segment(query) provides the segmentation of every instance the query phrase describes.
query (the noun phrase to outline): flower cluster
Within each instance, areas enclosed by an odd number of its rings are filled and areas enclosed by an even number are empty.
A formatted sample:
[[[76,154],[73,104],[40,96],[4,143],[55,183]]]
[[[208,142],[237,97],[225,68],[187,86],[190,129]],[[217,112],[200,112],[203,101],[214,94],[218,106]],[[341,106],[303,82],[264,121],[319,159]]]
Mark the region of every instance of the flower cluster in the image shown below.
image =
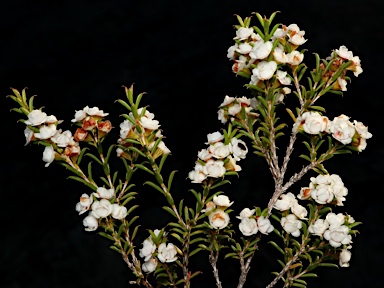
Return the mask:
[[[241,221],[239,225],[239,229],[244,236],[250,236],[255,234],[259,231],[261,233],[266,235],[273,231],[274,228],[269,219],[264,217],[265,216],[254,216],[255,210],[255,209],[244,208],[236,218],[240,219]]]
[[[323,76],[323,80],[326,82],[331,75],[333,71],[337,71],[342,64],[346,61],[350,62],[350,65],[347,66],[341,75],[337,78],[337,82],[332,85],[335,90],[347,91],[347,81],[345,75],[347,70],[351,70],[356,77],[364,71],[361,67],[361,62],[359,56],[353,56],[353,52],[348,50],[347,46],[341,45],[338,50],[336,48],[330,56],[325,59],[327,60],[331,60],[332,64],[329,71]],[[326,67],[322,63],[321,68],[323,69]]]
[[[256,107],[257,100],[254,98],[250,99],[244,96],[242,97],[231,97],[226,95],[223,102],[220,104],[218,112],[218,118],[224,125],[228,120],[230,118],[232,122],[237,119],[244,120],[248,121],[249,117],[253,122],[260,115],[255,112],[257,108]],[[246,119],[243,119],[243,113]]]
[[[263,86],[263,81],[270,79],[277,74],[276,84],[289,85],[291,81],[286,72],[278,69],[278,64],[286,64],[290,66],[297,66],[303,61],[304,55],[296,49],[307,41],[304,37],[305,32],[300,29],[295,23],[288,26],[283,25],[282,28],[277,28],[270,39],[266,38],[260,30],[255,33],[254,28],[241,27],[236,31],[235,44],[228,49],[227,57],[235,62],[232,67],[233,72],[237,73],[241,72],[247,74],[252,74],[250,84]]]
[[[170,154],[171,152],[162,140],[160,142],[156,143],[156,140],[163,137],[159,129],[160,125],[158,121],[154,119],[154,114],[143,108],[137,109],[138,119],[139,120],[135,121],[135,117],[131,111],[126,119],[120,125],[120,137],[117,142],[123,146],[116,149],[116,151],[118,156],[124,158],[131,159],[130,155],[126,152],[126,148],[132,145],[132,140],[142,139],[144,137],[149,149],[153,148],[155,144],[157,145],[155,151],[153,151],[153,158],[155,159],[164,154]],[[138,130],[138,124],[140,128]]]
[[[24,133],[26,140],[26,145],[33,141],[40,141],[45,147],[43,154],[43,161],[46,162],[45,167],[48,167],[55,159],[61,157],[59,156],[75,157],[80,153],[79,143],[74,138],[70,130],[62,131],[61,129],[57,129],[57,125],[61,123],[53,114],[49,116],[44,112],[38,109],[28,112],[28,120],[23,121],[27,126],[24,131]]]
[[[177,260],[177,248],[174,244],[170,243],[163,242],[162,240],[164,234],[161,233],[161,230],[155,229],[153,232],[155,236],[162,239],[154,239],[152,235],[143,241],[142,247],[139,251],[139,256],[143,258],[145,262],[142,265],[142,270],[147,273],[151,273],[151,272],[155,271],[158,264],[158,260],[163,263],[169,263],[173,262]]]
[[[235,137],[225,140],[224,135],[219,132],[215,132],[207,135],[207,140],[208,148],[200,150],[198,153],[198,159],[193,170],[189,172],[188,176],[192,181],[192,183],[201,183],[209,177],[216,178],[222,177],[227,171],[241,171],[241,167],[236,162],[245,158],[248,151],[248,149],[244,141]]]
[[[201,210],[204,212],[208,215],[209,222],[212,228],[215,229],[222,229],[226,227],[229,223],[230,218],[229,217],[228,213],[224,211],[233,204],[233,200],[231,203],[228,197],[224,195],[214,195],[213,200],[206,203],[206,208]]]
[[[83,193],[75,208],[79,215],[87,214],[83,221],[86,232],[104,228],[99,234],[113,242],[111,248],[119,253],[138,280],[130,282],[148,287],[155,287],[150,282],[155,278],[158,286],[190,286],[190,280],[201,272],[189,267],[189,258],[202,250],[208,251],[217,286],[222,287],[216,263],[223,250],[231,250],[224,256],[240,260],[241,273],[237,287],[244,287],[252,258],[259,249],[258,242],[273,231],[281,242],[268,241],[283,254],[281,272],[272,272],[275,277],[267,287],[272,287],[280,280],[284,281],[284,287],[303,287],[306,282],[300,278],[317,276],[311,271],[318,266],[338,265],[330,263],[337,258],[341,267],[348,267],[351,256],[352,235],[358,233],[353,228],[360,224],[347,214],[333,213],[330,205],[344,206],[348,190],[338,174],[328,174],[323,163],[335,155],[355,151],[362,152],[367,146],[366,140],[372,137],[367,126],[343,114],[331,120],[321,113],[326,110],[314,103],[327,92],[339,94],[347,90],[348,70],[358,76],[362,71],[360,59],[344,46],[334,50],[328,58],[322,59],[315,53],[315,67],[307,78],[309,89],[300,82],[308,67],[303,62],[305,50],[298,50],[306,41],[304,32],[295,24],[270,26],[275,14],[268,19],[256,13],[262,28],[250,27],[250,16],[242,20],[239,16],[234,45],[228,49],[228,58],[233,61],[232,71],[250,81],[245,86],[250,89],[253,98],[225,96],[224,101],[219,105],[218,120],[227,127],[207,135],[206,148],[198,151],[194,169],[188,173],[188,180],[202,185],[202,191],[190,190],[195,195],[196,205],[185,206],[184,200],[175,200],[170,192],[176,170],[165,176],[163,166],[170,151],[163,141],[162,131],[155,115],[139,105],[143,94],[133,97],[133,87],[124,87],[128,101],[117,99],[128,111],[120,125],[119,137],[105,154],[103,147],[104,137],[112,130],[112,123],[104,119],[108,114],[96,107],[87,106],[77,112],[71,121],[78,127],[74,135],[68,130],[63,132],[56,127],[62,122],[33,107],[33,96],[28,102],[24,89],[21,94],[13,88],[14,95],[9,95],[21,106],[12,110],[27,116],[25,134],[27,144],[32,142],[46,145],[43,157],[47,167],[55,160],[76,175],[68,177],[88,186],[93,192],[89,194]],[[265,160],[273,179],[275,189],[265,209],[248,204],[239,214],[238,234],[233,230],[229,215],[234,202],[215,189],[230,182],[226,178],[242,170],[237,162],[247,157],[248,147],[242,137],[250,141],[254,153]],[[150,235],[142,243],[142,248],[138,250],[135,238],[141,226],[134,223],[140,216],[131,214],[139,205],[126,206],[138,192],[130,192],[133,173],[139,168],[154,179],[143,182],[165,196],[166,205],[162,208],[174,217],[167,225],[171,236],[180,242],[181,249],[169,242],[164,229],[149,231]],[[276,139],[286,134],[282,131],[291,124],[282,123],[277,111],[286,104],[283,98],[291,93],[298,97],[295,115],[289,107],[285,109],[294,121],[286,149],[280,150]],[[309,163],[290,177],[288,166],[297,136],[307,138],[303,142],[310,155],[301,154]],[[288,191],[309,171],[314,171],[320,175],[311,178],[308,187],[301,188],[298,196]],[[122,177],[107,163],[114,148],[126,171]],[[88,163],[88,170],[84,172],[80,163],[83,156],[89,157],[99,166],[101,175],[96,182],[91,160]],[[79,141],[89,144],[97,154],[86,153],[87,148],[80,149]],[[328,138],[328,148],[324,151],[324,138]],[[286,151],[281,162],[279,151]],[[272,226],[271,219],[277,221],[278,225]],[[299,201],[307,202],[305,208]],[[144,260],[141,264],[137,255]]]
[[[311,177],[310,180],[311,181],[309,187],[305,187],[301,188],[300,194],[298,196],[299,199],[312,199],[320,204],[335,203],[339,206],[343,206],[343,201],[346,201],[345,197],[348,193],[348,189],[344,185],[344,184],[339,175],[335,174],[331,175],[327,174],[325,175],[319,175],[316,177]]]
[[[312,135],[316,135],[321,133],[326,134],[331,134],[333,138],[345,145],[349,144],[360,152],[364,150],[367,145],[366,140],[372,137],[372,133],[368,132],[368,127],[361,122],[356,121],[351,122],[349,117],[343,114],[330,121],[327,116],[323,116],[318,112],[311,111],[304,113],[296,119],[293,128],[293,132],[304,132]]]
[[[88,215],[83,219],[83,223],[86,231],[95,231],[98,227],[99,224],[98,221],[99,218],[105,218],[111,215],[114,219],[123,220],[127,215],[127,208],[114,202],[112,205],[111,201],[115,195],[115,191],[113,188],[107,189],[103,187],[98,187],[97,192],[93,192],[91,196],[85,193],[81,195],[80,200],[76,205],[76,210],[80,215],[88,211],[89,211]]]
[[[100,138],[102,138],[105,134],[110,132],[112,128],[112,123],[108,120],[102,119],[110,114],[105,112],[97,107],[91,107],[87,106],[80,110],[76,111],[74,117],[71,121],[80,127],[76,131],[74,135],[75,140],[79,142],[83,141],[85,142],[94,141]],[[93,137],[97,131],[97,138]]]

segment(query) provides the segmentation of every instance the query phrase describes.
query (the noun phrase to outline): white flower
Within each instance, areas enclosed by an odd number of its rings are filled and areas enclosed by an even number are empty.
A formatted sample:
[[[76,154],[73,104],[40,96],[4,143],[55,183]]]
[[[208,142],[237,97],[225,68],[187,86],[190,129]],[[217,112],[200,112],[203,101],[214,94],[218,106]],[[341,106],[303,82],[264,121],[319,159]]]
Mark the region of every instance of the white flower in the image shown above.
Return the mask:
[[[289,39],[288,41],[292,43],[294,45],[301,45],[307,41],[303,36],[305,35],[305,31],[298,29],[300,28],[296,25],[298,24],[291,24],[286,28],[288,31],[287,36],[288,34]]]
[[[143,127],[147,129],[154,130],[160,128],[159,121],[148,118],[146,116],[142,116],[144,117],[141,117],[140,122]]]
[[[229,215],[222,210],[220,209],[216,209],[208,216],[210,224],[214,229],[221,229],[225,228],[228,224],[230,219],[229,220]]]
[[[120,125],[120,138],[123,139],[128,138],[126,137],[130,134],[128,133],[135,128],[135,125],[130,122],[130,121],[126,119]]]
[[[329,229],[333,229],[338,228],[343,225],[345,220],[345,216],[341,213],[336,214],[332,212],[330,213],[328,213],[326,217],[326,221],[327,221],[329,225]]]
[[[227,53],[227,57],[231,60],[233,60],[235,56],[235,52],[238,48],[238,44],[236,44],[228,48]]]
[[[288,41],[295,45],[300,45],[304,44],[307,40],[306,38],[305,40],[303,36],[296,33],[292,36],[290,36],[294,33],[290,34],[289,39]]]
[[[230,104],[236,99],[235,97],[231,97],[227,95],[226,95],[223,102],[221,103],[219,107],[221,107],[226,106]],[[219,133],[218,131],[217,133]]]
[[[26,139],[26,141],[25,145],[29,144],[31,141],[34,135],[34,133],[30,128],[26,127],[24,131],[24,135]]]
[[[222,142],[217,142],[213,144],[215,145],[210,145],[208,149],[209,152],[214,158],[219,159],[223,159],[227,157],[231,152],[231,148],[230,145],[226,145]]]
[[[349,117],[343,114],[339,116],[334,118],[334,119],[330,124],[330,131],[335,139],[339,141],[343,144],[345,145],[351,143],[353,137],[355,132],[355,128],[351,122],[349,121]]]
[[[243,218],[242,217],[241,222],[239,225],[239,229],[242,233],[244,236],[248,236],[256,234],[258,232],[258,228],[256,220],[252,218]]]
[[[343,201],[345,201],[347,199],[343,196],[345,196],[348,194],[348,190],[344,185],[339,175],[333,174],[329,176],[331,184],[330,182],[330,184],[332,188],[332,191],[334,195],[337,200],[337,205],[339,206],[343,206],[342,200]]]
[[[332,247],[339,247],[343,244],[346,245],[351,243],[352,242],[351,235],[349,235],[349,229],[347,226],[343,225],[337,228],[331,229],[330,229],[324,232],[324,238],[329,241],[329,242]]]
[[[332,202],[334,195],[332,191],[332,188],[328,185],[318,185],[315,189],[311,189],[311,196],[316,202],[320,204],[324,204]]]
[[[257,220],[257,222],[258,228],[261,233],[266,235],[273,231],[274,230],[274,226],[272,225],[271,224],[270,220],[264,217],[265,216],[260,216]]]
[[[235,217],[239,219],[245,218],[248,218],[252,216],[255,212],[255,209],[244,208],[240,213],[240,215]]]
[[[58,122],[62,123],[61,122],[63,121],[58,121],[56,117],[53,115],[49,115],[51,116],[47,116],[45,122],[46,124],[50,124]]]
[[[285,211],[291,208],[297,201],[297,200],[294,195],[290,192],[286,193],[288,194],[282,194],[275,203],[273,207],[274,208],[280,211]]]
[[[304,207],[296,202],[294,202],[291,208],[291,212],[295,215],[300,219],[307,219],[306,217],[308,213],[305,207]]]
[[[147,273],[151,273],[151,272],[155,271],[158,263],[158,260],[155,258],[150,258],[149,260],[144,263],[143,262],[142,268],[143,272]]]
[[[47,167],[54,161],[55,157],[55,152],[53,146],[49,145],[51,146],[46,146],[43,152],[43,158],[42,158],[45,163],[46,161],[45,167]]]
[[[270,62],[264,61],[262,61],[258,63],[257,67],[252,70],[253,75],[254,75],[260,80],[269,80],[274,74],[277,68],[277,63],[273,61],[268,61]]]
[[[315,135],[325,131],[329,131],[329,121],[327,117],[325,116],[321,116],[319,112],[304,112],[301,118],[301,121],[304,121],[303,126],[304,131],[309,134]]]
[[[139,256],[145,259],[143,260],[145,261],[149,261],[147,260],[151,259],[152,255],[155,251],[156,250],[156,246],[153,242],[151,237],[145,239],[142,244],[143,248],[139,249]]]
[[[335,89],[343,91],[347,91],[347,81],[342,77],[338,77],[337,79],[337,83],[334,84]]]
[[[223,109],[219,109],[218,112],[218,120],[220,120],[222,124],[225,124],[228,120],[228,118],[224,110]]]
[[[368,127],[363,124],[362,122],[357,122],[359,121],[354,120],[354,126],[358,134],[363,138],[368,139],[372,137],[372,135],[369,131],[368,133]]]
[[[199,151],[198,154],[198,158],[204,161],[206,161],[212,158],[213,157],[211,153],[207,150],[209,149],[203,149]]]
[[[297,198],[301,200],[303,200],[307,199],[311,197],[311,188],[307,187],[302,187],[300,191],[300,194],[297,195]]]
[[[354,76],[359,77],[357,76],[363,72],[363,69],[361,67],[361,62],[359,56],[354,56],[350,59],[353,63],[345,69],[350,70],[352,70],[354,74]]]
[[[213,201],[210,201],[206,203],[206,208],[201,210],[202,213],[206,213],[211,212],[214,208],[215,210],[216,206]]]
[[[265,40],[260,40],[256,42],[252,50],[249,55],[251,58],[252,59],[258,60],[259,59],[264,59],[269,56],[269,55],[272,50],[273,43],[269,41],[265,42],[263,41]]]
[[[233,156],[236,161],[238,161],[241,159],[245,159],[248,149],[245,142],[235,137],[231,139],[231,147]]]
[[[75,114],[74,119],[71,120],[71,122],[78,122],[83,120],[87,115],[87,113],[83,110],[78,110],[80,111],[75,111]]]
[[[114,192],[115,192],[114,188],[107,189],[103,187],[98,187],[97,189],[97,193],[94,193],[94,195],[98,198],[110,199],[114,196]]]
[[[277,70],[276,74],[277,76],[277,78],[282,85],[290,85],[291,83],[291,77],[290,79],[287,75],[287,72],[285,71]]]
[[[39,130],[39,132],[34,134],[35,137],[39,139],[48,139],[55,135],[56,131],[56,125],[54,124],[50,124],[49,126],[45,125],[42,125]]]
[[[28,115],[28,121],[27,119],[24,123],[28,125],[35,126],[40,125],[46,121],[47,115],[46,113],[39,110],[32,110]]]
[[[248,39],[251,35],[253,32],[253,28],[240,27],[236,32],[236,37],[235,37],[232,39],[244,40]]]
[[[273,40],[276,39],[282,38],[286,36],[287,32],[286,30],[279,28],[277,29],[276,30],[272,37]]]
[[[226,168],[226,171],[240,171],[243,169],[238,165],[236,164],[236,160],[230,155],[226,158],[226,160],[230,160],[223,166]]]
[[[89,196],[90,195],[84,193],[84,194],[81,195],[80,200],[77,204],[76,207],[76,211],[79,212],[79,216],[80,215],[84,213],[89,210],[90,207],[93,201],[93,198]]]
[[[228,108],[228,114],[234,116],[237,114],[241,111],[241,105],[239,104],[234,104],[234,105]]]
[[[176,253],[177,255],[177,251],[175,247],[172,243],[169,243],[167,246],[166,243],[161,243],[158,248],[158,254],[157,256],[159,260],[163,263],[167,262],[167,263],[176,261],[177,260]]]
[[[288,233],[295,237],[297,237],[301,234],[300,230],[302,227],[302,222],[299,220],[297,218],[294,214],[290,214],[285,217],[282,217],[281,220],[281,224],[284,230]]]
[[[285,58],[286,62],[284,62],[293,66],[297,66],[298,65],[303,61],[304,55],[305,54],[299,53],[301,52],[295,50],[285,55],[287,57]]]
[[[207,176],[203,171],[199,170],[193,170],[189,172],[188,177],[190,179],[192,183],[202,183],[207,177]],[[198,164],[202,165],[199,163],[198,163]]]
[[[171,152],[169,148],[165,145],[164,141],[160,141],[157,146],[155,150],[152,155],[154,159],[156,159],[162,155],[165,154],[170,154]],[[155,143],[156,142],[152,142],[148,147],[150,149],[152,149],[154,147]]]
[[[108,113],[104,113],[102,109],[101,111],[98,107],[94,107],[90,108],[87,106],[83,109],[88,115],[93,116],[95,116],[104,117],[108,115],[110,114]]]
[[[224,135],[219,132],[215,132],[207,134],[207,142],[204,144],[213,144],[217,142],[222,141],[224,139]]]
[[[120,220],[125,218],[127,215],[127,208],[125,206],[121,206],[115,203],[112,206],[112,211],[111,216],[116,219]]]
[[[277,61],[277,64],[286,63],[288,59],[283,48],[278,46],[274,49],[273,54],[273,56],[276,63]]]
[[[228,197],[224,195],[215,195],[213,198],[213,203],[221,208],[225,208],[229,207],[233,204],[233,200],[231,203]]]
[[[339,257],[339,263],[340,267],[349,267],[349,262],[351,258],[351,253],[348,249],[344,249],[340,252]]]
[[[319,236],[323,236],[324,232],[328,229],[329,225],[327,221],[323,219],[317,219],[315,222],[308,227],[308,231],[313,234]]]
[[[92,209],[92,216],[94,216],[96,218],[104,218],[111,214],[113,208],[111,203],[106,199],[102,199],[102,200],[94,202],[91,207]]]
[[[98,227],[98,221],[94,216],[90,215],[89,215],[83,219],[83,224],[85,227],[85,231],[95,231]]]
[[[65,147],[73,140],[71,131],[67,130],[63,132],[60,131],[62,130],[57,130],[56,132],[51,138],[52,141],[57,144],[58,147]]]
[[[237,50],[236,48],[236,52],[240,53],[241,54],[247,54],[251,52],[252,50],[252,46],[248,43],[241,43],[240,45],[239,43]]]
[[[203,166],[203,171],[207,176],[215,178],[221,177],[225,174],[226,170],[224,166],[224,162],[220,160],[215,160],[217,161],[212,160],[208,160],[205,166]]]
[[[339,57],[347,60],[351,60],[353,56],[353,55],[352,51],[350,51],[345,47],[347,46],[341,45],[339,49],[335,49],[336,54],[337,53]]]

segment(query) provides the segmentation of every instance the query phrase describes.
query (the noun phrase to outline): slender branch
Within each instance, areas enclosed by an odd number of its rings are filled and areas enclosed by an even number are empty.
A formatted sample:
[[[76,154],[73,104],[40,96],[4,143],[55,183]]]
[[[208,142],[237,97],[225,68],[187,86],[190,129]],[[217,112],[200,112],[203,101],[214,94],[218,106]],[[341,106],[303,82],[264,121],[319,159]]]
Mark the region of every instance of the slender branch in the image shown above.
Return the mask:
[[[276,277],[266,288],[270,288],[274,286],[284,275],[289,269],[290,267],[305,250],[305,245],[302,244],[300,250],[296,252],[292,259],[287,262],[285,266]]]
[[[242,288],[244,285],[246,281],[247,275],[251,267],[250,268],[250,264],[254,254],[248,258],[246,262],[244,264],[244,253],[242,252],[240,257],[241,271],[241,275],[240,275],[238,284],[237,288]]]
[[[209,258],[209,261],[213,269],[213,271],[214,277],[216,281],[216,285],[218,288],[222,288],[221,282],[219,277],[219,273],[216,265],[218,260],[219,253],[218,251],[215,255],[212,248]]]
[[[304,176],[308,171],[312,169],[317,165],[323,161],[315,161],[317,162],[312,162],[306,166],[302,168],[302,169],[299,173],[295,173],[284,186],[282,186],[280,190],[275,191],[273,195],[268,204],[268,216],[270,215],[273,208],[273,206],[278,199],[281,195],[283,193],[290,187]]]

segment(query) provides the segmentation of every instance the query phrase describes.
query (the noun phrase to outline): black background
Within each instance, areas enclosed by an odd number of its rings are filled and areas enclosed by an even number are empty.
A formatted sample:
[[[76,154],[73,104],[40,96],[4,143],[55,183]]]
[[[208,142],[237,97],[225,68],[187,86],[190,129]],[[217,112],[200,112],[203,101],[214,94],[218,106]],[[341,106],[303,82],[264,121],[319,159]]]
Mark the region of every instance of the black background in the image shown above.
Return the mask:
[[[276,23],[298,24],[308,40],[303,46],[308,50],[304,60],[311,68],[314,51],[324,58],[343,44],[360,57],[364,72],[350,82],[343,97],[332,94],[320,100],[330,119],[343,113],[369,126],[373,138],[368,140],[368,147],[363,153],[335,157],[326,164],[327,171],[340,175],[349,191],[345,205],[340,211],[347,212],[364,224],[359,227],[360,233],[353,241],[351,268],[318,269],[319,278],[309,281],[311,287],[381,287],[383,248],[382,200],[383,184],[381,137],[383,91],[381,86],[383,61],[380,41],[383,37],[382,4],[380,0],[358,1],[187,1],[15,1],[2,1],[0,20],[0,76],[2,149],[1,198],[1,250],[0,287],[12,288],[45,287],[129,287],[130,272],[118,254],[110,249],[108,241],[83,230],[82,221],[74,208],[81,194],[90,192],[84,185],[65,179],[71,174],[55,164],[46,169],[41,159],[43,147],[35,145],[24,147],[23,125],[17,122],[19,114],[8,111],[17,104],[5,96],[11,93],[10,87],[21,89],[28,86],[27,95],[36,95],[36,107],[45,106],[44,111],[64,120],[63,129],[70,129],[74,112],[86,106],[97,106],[107,112],[115,127],[111,139],[116,139],[124,110],[115,100],[126,97],[121,86],[134,84],[134,93],[146,92],[143,102],[159,121],[166,137],[165,142],[172,152],[165,171],[178,170],[173,191],[176,199],[190,198],[189,188],[199,189],[199,185],[188,183],[187,172],[193,169],[197,151],[205,147],[206,135],[223,127],[217,119],[217,107],[225,96],[251,96],[244,86],[245,80],[233,74],[226,53],[235,35],[236,13],[245,18],[255,12],[268,16],[275,11],[282,11],[275,18]],[[233,218],[243,208],[255,205],[264,207],[273,188],[268,169],[261,159],[250,156],[240,164],[245,169],[224,191],[235,201]],[[142,228],[156,229],[164,226],[169,219],[159,207],[166,201],[150,187],[142,185],[143,174],[136,178]],[[261,243],[261,250],[254,258],[246,287],[265,287],[273,278],[270,272],[278,269],[276,254],[270,246]],[[205,272],[197,278],[193,287],[214,287],[206,253],[202,253],[191,263]],[[237,261],[227,260],[218,266],[225,287],[234,287],[238,277]],[[302,162],[292,158],[290,169],[292,173],[301,167]],[[147,235],[143,234],[138,240],[138,246]],[[299,187],[293,187],[291,191],[297,195]]]

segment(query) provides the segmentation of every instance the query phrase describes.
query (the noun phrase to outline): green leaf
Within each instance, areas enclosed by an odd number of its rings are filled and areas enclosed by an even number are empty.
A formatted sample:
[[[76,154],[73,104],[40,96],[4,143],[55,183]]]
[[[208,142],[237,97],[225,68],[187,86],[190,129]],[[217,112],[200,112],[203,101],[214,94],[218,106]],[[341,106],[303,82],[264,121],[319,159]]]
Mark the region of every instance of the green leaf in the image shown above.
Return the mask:
[[[156,184],[150,181],[147,181],[142,184],[144,185],[146,184],[154,188],[163,194],[164,194],[164,192],[162,188]]]
[[[111,146],[110,144],[109,150],[108,148],[107,154],[105,158],[105,163],[108,163],[108,161],[110,157],[112,151],[115,146],[113,143]]]
[[[109,248],[121,254],[122,252],[120,249],[115,246],[110,246]]]
[[[170,208],[170,207],[166,206],[161,207],[166,211],[170,213],[170,214],[176,218],[177,218],[177,216],[175,212]]]
[[[97,191],[97,187],[81,178],[76,176],[68,176],[68,178],[82,183],[89,187],[90,188],[94,191],[96,192]]]
[[[76,164],[79,165],[80,165],[82,158],[84,155],[84,153],[90,148],[84,147],[81,151],[78,157],[77,156]]]
[[[98,234],[112,241],[115,241],[115,239],[110,235],[104,232],[98,232]]]
[[[120,99],[117,99],[115,102],[117,101],[118,102],[122,105],[128,110],[131,111],[131,108],[129,104],[124,101]]]
[[[90,153],[86,153],[85,156],[87,156],[91,158],[95,161],[102,166],[103,164],[100,159],[99,159],[94,155]]]
[[[224,180],[222,181],[221,181],[215,184],[210,187],[211,190],[215,189],[221,186],[230,183],[228,184],[232,183],[228,180]]]
[[[174,176],[177,171],[178,170],[173,170],[170,174],[168,181],[167,189],[169,193],[171,188],[171,187]]]
[[[269,241],[268,243],[275,247],[278,251],[284,255],[285,255],[285,252],[273,241]]]
[[[300,276],[301,278],[308,277],[318,277],[317,274],[313,273],[308,273],[304,274]]]
[[[134,164],[134,167],[137,167],[148,173],[152,175],[154,175],[154,172],[143,165],[141,164]]]
[[[292,285],[293,287],[297,287],[306,288],[307,286],[303,284],[297,283],[293,283]]]
[[[134,222],[135,221],[139,218],[139,216],[135,216],[128,222],[127,227],[128,229]]]
[[[146,158],[147,158],[145,154],[141,151],[135,147],[131,146],[130,145],[127,149],[132,151]]]
[[[319,266],[326,267],[330,267],[337,268],[338,270],[339,266],[337,264],[331,263],[319,263]]]

